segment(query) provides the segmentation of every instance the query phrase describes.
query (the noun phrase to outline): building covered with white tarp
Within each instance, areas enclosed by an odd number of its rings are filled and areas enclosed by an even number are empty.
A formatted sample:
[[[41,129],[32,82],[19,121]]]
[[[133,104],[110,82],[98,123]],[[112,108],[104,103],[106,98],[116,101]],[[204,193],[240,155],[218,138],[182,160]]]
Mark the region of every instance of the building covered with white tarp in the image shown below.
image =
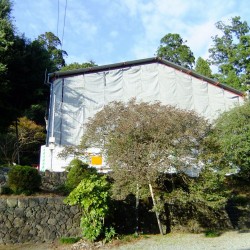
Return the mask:
[[[78,145],[84,132],[85,125],[90,117],[92,117],[106,105],[110,102],[115,101],[121,101],[126,102],[135,97],[137,101],[152,102],[159,101],[163,104],[172,105],[182,109],[193,110],[211,121],[215,119],[220,113],[244,102],[244,97],[243,93],[228,86],[222,84],[177,65],[159,58],[148,58],[150,59],[139,60],[96,67],[49,74],[50,92],[50,101],[46,145],[42,146],[40,161],[40,170],[43,171],[47,169],[55,171],[63,171],[65,167],[71,159],[66,160],[58,158],[58,154],[65,145]],[[100,152],[96,149],[92,149],[89,153],[96,157]],[[98,166],[101,170],[105,168],[105,163],[99,161]]]

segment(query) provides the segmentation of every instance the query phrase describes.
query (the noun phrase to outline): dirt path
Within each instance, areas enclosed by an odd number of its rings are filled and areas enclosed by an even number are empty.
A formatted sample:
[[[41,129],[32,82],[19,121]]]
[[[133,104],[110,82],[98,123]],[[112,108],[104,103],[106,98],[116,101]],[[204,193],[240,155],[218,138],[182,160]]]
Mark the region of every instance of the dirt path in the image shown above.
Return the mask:
[[[231,232],[227,232],[221,235],[220,237],[210,238],[205,237],[203,234],[183,234],[179,233],[171,234],[163,236],[157,235],[149,236],[149,238],[143,239],[123,245],[112,244],[112,247],[105,246],[97,249],[137,250],[250,250],[250,231],[242,232],[233,231]],[[56,243],[46,243],[42,244],[32,244],[0,245],[0,250],[66,250],[75,249],[79,250],[84,248],[78,248],[71,245],[63,245]]]
[[[0,245],[0,250],[70,250],[71,246],[63,245],[58,244],[60,243],[38,243],[34,244],[26,243],[28,244],[24,244],[6,245]]]

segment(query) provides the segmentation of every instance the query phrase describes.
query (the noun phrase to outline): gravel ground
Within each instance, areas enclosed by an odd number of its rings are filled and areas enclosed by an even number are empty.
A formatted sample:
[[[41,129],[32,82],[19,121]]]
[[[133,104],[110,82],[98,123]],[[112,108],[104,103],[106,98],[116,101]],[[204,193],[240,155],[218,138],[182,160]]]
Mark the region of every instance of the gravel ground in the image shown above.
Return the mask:
[[[159,235],[151,236],[148,238],[129,243],[125,245],[116,246],[114,242],[113,247],[101,247],[97,249],[136,250],[201,250],[250,250],[250,232],[249,230],[246,232],[236,232],[238,231],[227,232],[218,237],[212,238],[208,238],[201,234],[187,234],[175,233],[162,236]],[[0,250],[56,250],[85,249],[81,248],[71,246],[56,244],[57,243],[50,244],[32,244],[0,245]]]
[[[234,232],[227,232],[218,237],[212,238],[208,238],[203,235],[205,234],[172,234],[164,236],[155,236],[151,238],[138,241],[132,245],[127,245],[121,246],[114,249],[125,250],[185,250],[250,250],[250,231],[244,233]]]

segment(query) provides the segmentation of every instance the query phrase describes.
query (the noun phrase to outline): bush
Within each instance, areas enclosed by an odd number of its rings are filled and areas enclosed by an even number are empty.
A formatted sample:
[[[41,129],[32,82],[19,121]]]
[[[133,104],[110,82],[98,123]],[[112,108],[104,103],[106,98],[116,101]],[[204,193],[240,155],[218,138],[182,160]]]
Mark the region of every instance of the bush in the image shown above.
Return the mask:
[[[7,195],[11,194],[12,192],[12,190],[7,186],[5,185],[1,186],[0,184],[0,195],[4,194]]]
[[[19,194],[23,193],[28,195],[33,193],[38,190],[41,184],[41,177],[38,172],[38,170],[32,167],[28,166],[23,166],[17,165],[12,168],[11,169],[8,174],[8,184],[9,188],[13,191],[14,194]]]
[[[240,178],[240,182],[245,181],[247,187],[250,179],[250,158],[249,154],[250,142],[249,138],[250,136],[250,103],[248,100],[244,105],[236,107],[220,115],[218,119],[215,122],[215,128],[214,135],[218,142],[222,153],[220,157],[224,160],[226,165],[230,167],[232,173],[236,174],[236,176]]]
[[[105,231],[104,242],[111,242],[114,237],[115,237],[116,233],[114,228],[113,227],[107,228],[106,226]]]
[[[75,237],[63,237],[60,239],[60,243],[65,244],[73,244],[79,241],[81,238],[79,237],[73,238]]]
[[[222,233],[216,230],[212,229],[205,231],[205,236],[210,238],[217,237],[221,236]]]
[[[91,241],[95,241],[99,239],[105,234],[105,230],[104,219],[108,216],[110,199],[110,184],[107,180],[106,176],[101,176],[96,174],[92,174],[84,178],[80,183],[69,195],[64,201],[66,204],[73,205],[77,205],[81,206],[82,214],[80,226],[83,231],[82,233],[84,238]],[[111,239],[115,233],[114,229],[110,228],[111,229],[106,229],[106,235],[103,236],[107,238],[107,240],[111,240]]]
[[[68,167],[69,171],[65,185],[66,189],[70,192],[75,188],[76,188],[81,181],[83,179],[87,177],[92,174],[96,173],[97,172],[95,168],[93,168],[89,167],[89,165],[84,163],[80,160],[79,159],[75,159],[71,161]]]
[[[62,184],[58,186],[55,190],[56,193],[63,196],[67,196],[69,193],[69,191],[65,184]]]

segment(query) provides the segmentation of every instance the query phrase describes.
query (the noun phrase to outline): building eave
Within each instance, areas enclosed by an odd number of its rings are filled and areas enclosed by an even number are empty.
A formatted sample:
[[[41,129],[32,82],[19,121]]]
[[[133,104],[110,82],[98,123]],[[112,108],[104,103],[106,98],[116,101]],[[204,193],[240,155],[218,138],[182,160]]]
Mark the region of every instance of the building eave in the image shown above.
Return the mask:
[[[151,57],[153,58],[149,58],[137,60],[122,62],[118,63],[92,67],[73,70],[65,71],[59,71],[52,73],[48,74],[49,81],[53,81],[54,79],[63,78],[84,74],[88,74],[100,72],[128,67],[153,63],[159,63],[173,68],[194,77],[207,82],[215,86],[223,89],[230,92],[242,97],[244,96],[244,93],[238,90],[227,85],[221,83],[215,80],[202,75],[192,70],[183,67],[158,57]]]

